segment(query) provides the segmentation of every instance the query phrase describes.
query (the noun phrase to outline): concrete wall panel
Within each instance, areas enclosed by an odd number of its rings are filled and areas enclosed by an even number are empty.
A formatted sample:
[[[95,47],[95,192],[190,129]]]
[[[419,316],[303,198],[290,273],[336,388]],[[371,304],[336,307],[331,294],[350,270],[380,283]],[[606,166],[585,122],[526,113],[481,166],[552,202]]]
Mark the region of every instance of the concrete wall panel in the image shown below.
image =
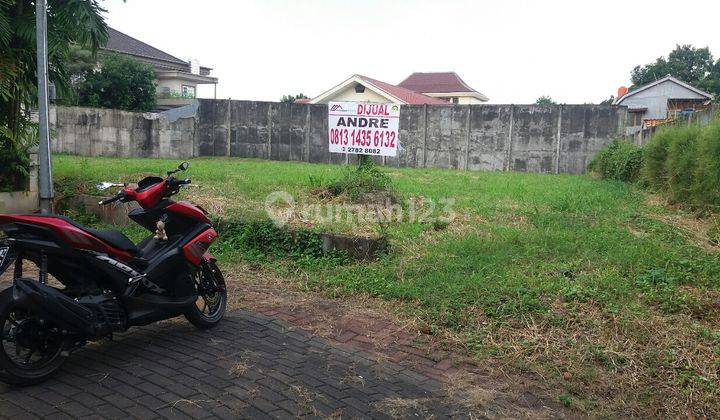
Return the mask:
[[[146,114],[104,109],[55,107],[51,116],[57,136],[52,143],[53,151],[93,156],[148,157],[232,156],[279,160],[342,164],[357,162],[356,157],[329,153],[327,137],[327,105],[319,105],[202,99],[198,101],[197,111],[171,121],[166,114]],[[456,105],[440,106],[406,105],[401,107],[399,150],[398,157],[374,158],[376,162],[391,166],[416,167],[436,167],[475,170],[516,170],[520,171],[582,173],[596,152],[623,132],[626,119],[626,107],[591,105]]]
[[[468,170],[503,170],[505,166],[511,125],[511,105],[490,106],[478,105],[471,107],[469,130],[470,135],[467,165]]]

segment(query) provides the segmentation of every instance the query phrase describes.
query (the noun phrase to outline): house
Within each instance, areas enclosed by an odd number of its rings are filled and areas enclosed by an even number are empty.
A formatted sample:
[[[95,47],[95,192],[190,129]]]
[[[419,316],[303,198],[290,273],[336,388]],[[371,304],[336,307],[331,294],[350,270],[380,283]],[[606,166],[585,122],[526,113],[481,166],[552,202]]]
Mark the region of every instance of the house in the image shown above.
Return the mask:
[[[618,91],[618,98],[612,103],[627,106],[629,115],[627,125],[627,134],[631,135],[645,128],[673,120],[680,115],[685,115],[700,110],[709,108],[713,95],[696,88],[670,75],[669,75],[631,91],[622,86]]]
[[[418,92],[427,96],[436,97],[455,104],[476,104],[488,101],[488,97],[472,88],[466,83],[454,72],[435,72],[425,73],[415,72],[402,81],[398,86]]]
[[[402,85],[394,85],[364,76],[356,74],[312,99],[304,102],[315,103],[327,103],[331,101],[373,102],[386,102],[410,105],[446,105],[454,103],[477,103],[479,102],[470,102],[470,98],[479,101],[487,101],[487,97],[477,92],[468,86],[454,73],[415,73],[403,81],[403,83],[411,81],[410,86],[422,86],[429,91],[425,93]],[[413,76],[418,75],[444,75],[436,78],[425,76],[412,82]],[[455,75],[449,77],[445,75]],[[460,97],[464,99],[460,102]]]
[[[106,44],[101,50],[124,54],[152,65],[155,71],[159,107],[168,107],[184,105],[196,97],[197,84],[210,84],[217,85],[218,78],[210,76],[211,68],[200,66],[195,62],[183,60],[158,49],[112,28],[108,28],[108,40]]]

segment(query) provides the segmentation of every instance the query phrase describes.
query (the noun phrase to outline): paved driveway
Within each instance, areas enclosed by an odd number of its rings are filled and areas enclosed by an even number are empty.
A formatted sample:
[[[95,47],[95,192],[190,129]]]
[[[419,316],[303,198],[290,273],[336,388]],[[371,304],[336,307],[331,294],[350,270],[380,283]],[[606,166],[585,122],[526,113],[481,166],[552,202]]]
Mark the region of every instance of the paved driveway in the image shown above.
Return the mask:
[[[328,341],[291,328],[282,321],[247,311],[234,311],[215,330],[199,332],[181,319],[138,329],[116,336],[114,340],[91,345],[73,354],[64,367],[54,378],[40,385],[26,388],[10,388],[0,384],[0,418],[77,418],[87,416],[101,418],[176,418],[193,417],[247,418],[328,417],[337,418],[463,416],[462,410],[456,409],[443,392],[442,384],[411,369],[391,362],[374,360],[368,353]]]

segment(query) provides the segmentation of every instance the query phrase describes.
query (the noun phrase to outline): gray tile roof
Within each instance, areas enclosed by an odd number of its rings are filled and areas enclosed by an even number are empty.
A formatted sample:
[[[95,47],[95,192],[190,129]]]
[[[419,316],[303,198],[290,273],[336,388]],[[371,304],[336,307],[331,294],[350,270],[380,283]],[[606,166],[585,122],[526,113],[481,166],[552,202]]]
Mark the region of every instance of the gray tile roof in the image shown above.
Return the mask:
[[[189,66],[188,61],[182,60],[123,33],[112,28],[108,27],[108,40],[105,49],[152,59],[159,60],[186,66]]]

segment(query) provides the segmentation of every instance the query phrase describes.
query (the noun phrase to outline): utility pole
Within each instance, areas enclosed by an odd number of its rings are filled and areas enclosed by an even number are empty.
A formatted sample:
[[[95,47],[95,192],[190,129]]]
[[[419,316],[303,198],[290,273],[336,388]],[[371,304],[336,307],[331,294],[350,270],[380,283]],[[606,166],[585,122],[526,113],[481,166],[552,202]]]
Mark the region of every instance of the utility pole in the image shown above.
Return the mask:
[[[36,0],[36,30],[38,93],[39,121],[39,145],[38,152],[40,209],[42,214],[51,214],[53,210],[53,200],[54,194],[52,177],[51,154],[49,132],[48,91],[47,19],[47,0]]]

